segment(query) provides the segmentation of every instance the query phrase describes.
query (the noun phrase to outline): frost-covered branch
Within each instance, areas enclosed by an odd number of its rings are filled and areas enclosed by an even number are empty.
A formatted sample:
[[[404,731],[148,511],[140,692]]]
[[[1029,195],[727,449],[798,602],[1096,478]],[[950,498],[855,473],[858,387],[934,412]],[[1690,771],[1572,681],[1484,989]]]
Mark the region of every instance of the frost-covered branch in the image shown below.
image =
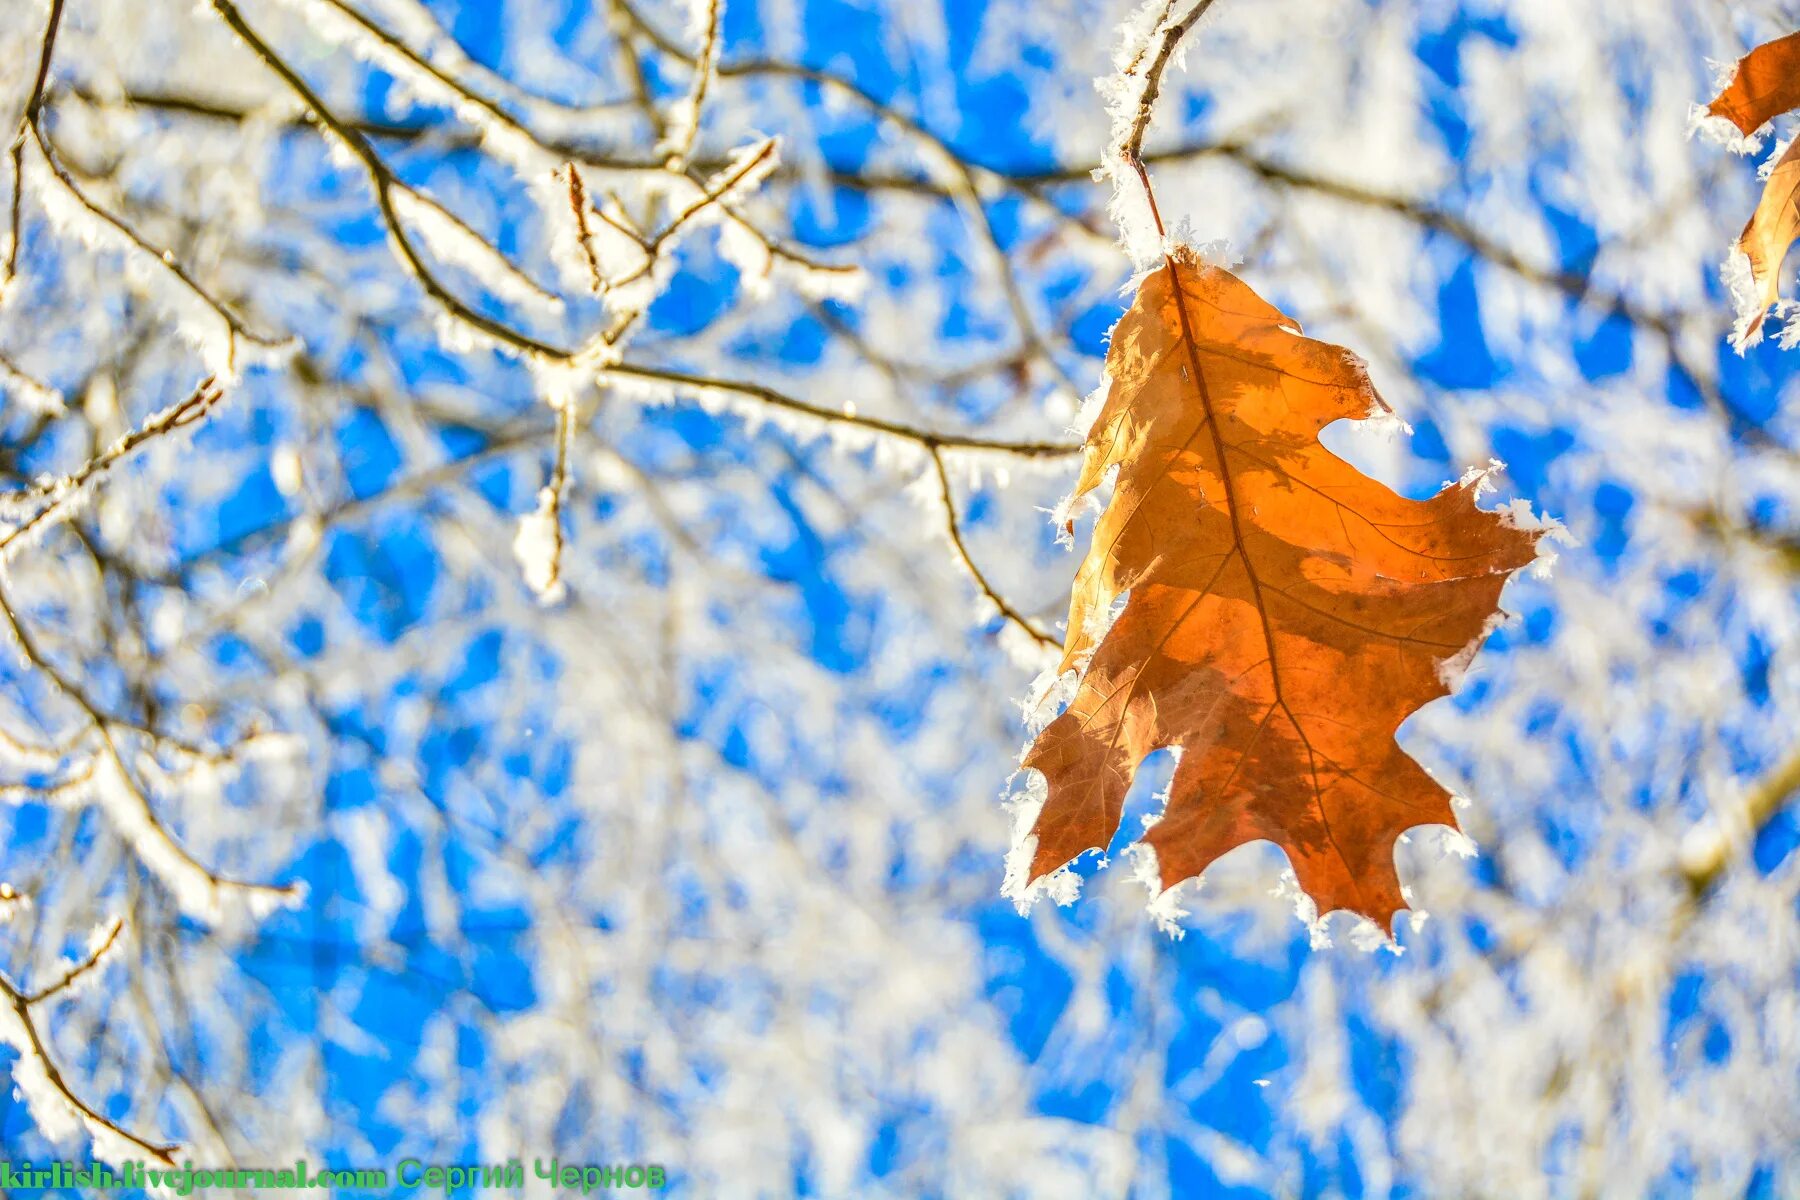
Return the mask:
[[[1117,56],[1118,74],[1102,85],[1105,104],[1112,121],[1112,138],[1100,168],[1113,182],[1113,201],[1110,210],[1119,229],[1121,241],[1135,265],[1141,268],[1161,256],[1166,233],[1141,152],[1162,89],[1163,75],[1186,35],[1212,7],[1214,0],[1146,0],[1126,24]],[[1132,197],[1140,197],[1145,207],[1141,213],[1132,205]]]
[[[1175,58],[1182,41],[1211,8],[1214,0],[1147,0],[1127,24],[1120,53],[1120,76],[1107,106],[1114,119],[1112,153],[1133,167],[1141,162],[1143,142],[1153,118],[1165,70]]]
[[[153,245],[129,221],[88,194],[62,162],[43,127],[45,93],[41,74],[10,152],[13,165],[12,230],[0,292],[1,296],[15,278],[26,161],[24,154],[28,136],[55,184],[42,194],[54,223],[72,228],[83,241],[93,245],[115,243],[128,255],[141,255],[155,270],[173,279],[183,295],[197,302],[223,325],[226,337],[211,364],[215,374],[230,376],[237,374],[239,342],[247,343],[262,357],[278,356],[294,348],[292,339],[260,332],[198,280],[177,259],[171,250]],[[55,0],[39,72],[47,72],[62,2]],[[211,342],[202,330],[184,325],[184,329],[204,345]]]
[[[30,513],[19,520],[6,520],[0,530],[0,565],[8,561],[21,547],[41,538],[52,525],[66,518],[87,499],[90,492],[111,469],[154,441],[203,421],[224,396],[223,390],[211,376],[201,382],[186,398],[163,409],[70,474],[41,481],[22,491],[0,494],[0,505],[14,513]]]
[[[57,979],[29,991],[0,974],[0,1040],[19,1056],[11,1071],[15,1087],[41,1129],[59,1142],[82,1132],[92,1141],[94,1157],[117,1164],[143,1157],[173,1167],[178,1145],[156,1142],[132,1132],[87,1104],[67,1083],[39,1029],[34,1009],[48,1001],[68,998],[92,985],[118,945],[125,923],[116,916],[92,931],[85,955],[65,967]]]
[[[9,232],[3,269],[0,269],[0,299],[4,299],[17,274],[17,261],[22,238],[22,210],[25,148],[28,135],[34,131],[46,97],[55,44],[64,8],[64,0],[50,0],[49,10],[36,67],[35,77],[25,104],[19,125],[9,149],[12,172],[11,198],[9,208]]]
[[[720,46],[720,24],[723,13],[723,0],[690,0],[692,34],[697,36],[700,48],[692,61],[692,78],[688,93],[667,122],[664,137],[671,169],[682,170],[693,148],[700,124],[706,97],[717,70]]]
[[[51,1055],[31,1012],[36,999],[23,993],[9,981],[0,976],[0,1039],[20,1057],[12,1068],[13,1081],[38,1126],[54,1141],[65,1141],[82,1132],[91,1140],[94,1158],[120,1165],[126,1162],[147,1159],[171,1168],[175,1166],[180,1145],[154,1141],[132,1132],[98,1112],[72,1090]]]
[[[513,545],[527,584],[543,603],[550,604],[560,600],[565,594],[562,572],[564,549],[563,506],[569,483],[571,450],[575,439],[577,406],[573,397],[564,397],[556,412],[553,464],[548,482],[539,491],[535,510],[520,518]]]
[[[124,920],[116,917],[96,930],[88,952],[83,958],[69,965],[58,979],[32,990],[22,997],[27,1005],[34,1005],[59,994],[67,992],[79,984],[85,984],[86,978],[98,969],[124,930]]]
[[[1535,261],[1520,250],[1486,232],[1456,212],[1418,196],[1380,190],[1273,157],[1244,142],[1226,138],[1140,151],[1137,159],[1146,167],[1180,167],[1211,159],[1230,160],[1264,183],[1400,216],[1423,229],[1456,240],[1483,261],[1533,283],[1552,288],[1605,314],[1621,316],[1678,350],[1683,329],[1703,314],[1659,311],[1626,294],[1600,285],[1592,270],[1571,270]],[[979,186],[1016,192],[1086,235],[1111,245],[1116,235],[1096,233],[1079,219],[1065,216],[1047,196],[1050,188],[1093,185],[1093,164],[1102,154],[1060,165],[1019,170],[945,147],[942,152],[962,160]],[[960,184],[952,186],[929,174],[901,173],[866,165],[851,167],[825,162],[825,176],[833,186],[862,191],[907,194],[958,202],[968,193]],[[345,124],[374,139],[430,144],[447,150],[477,148],[481,141],[435,124],[398,124],[348,117]],[[125,99],[130,105],[237,123],[250,119],[250,111],[189,96],[134,92]],[[564,141],[542,140],[546,152],[584,166],[631,172],[653,171],[655,163],[644,159],[597,155],[589,148]],[[1719,390],[1710,372],[1684,362],[1689,377],[1713,404]],[[866,102],[899,127],[929,137],[890,106],[865,96]],[[695,159],[693,169],[705,176],[725,168],[724,159]],[[800,182],[799,172],[784,164],[770,178],[783,183]],[[811,270],[849,274],[854,268],[809,262]],[[820,74],[846,89],[854,86],[825,72]],[[1001,365],[1011,365],[1017,357],[1009,354]]]
[[[307,109],[365,169],[395,253],[407,272],[448,317],[502,345],[537,359],[567,360],[571,354],[475,310],[443,283],[423,258],[400,212],[402,185],[364,134],[339,119],[304,79],[249,26],[231,0],[212,0],[212,8],[240,40],[297,95]]]
[[[209,924],[219,924],[240,909],[256,916],[296,903],[305,894],[300,887],[243,882],[222,876],[203,866],[180,843],[158,817],[144,788],[134,777],[119,742],[119,732],[144,734],[151,742],[181,744],[147,727],[109,716],[79,683],[50,663],[18,615],[6,589],[0,587],[0,614],[25,658],[38,673],[83,713],[92,733],[78,748],[86,761],[81,773],[46,795],[69,807],[91,805],[102,812],[114,832],[127,844],[142,863],[170,889],[184,913]],[[209,755],[200,762],[222,763],[225,757]]]

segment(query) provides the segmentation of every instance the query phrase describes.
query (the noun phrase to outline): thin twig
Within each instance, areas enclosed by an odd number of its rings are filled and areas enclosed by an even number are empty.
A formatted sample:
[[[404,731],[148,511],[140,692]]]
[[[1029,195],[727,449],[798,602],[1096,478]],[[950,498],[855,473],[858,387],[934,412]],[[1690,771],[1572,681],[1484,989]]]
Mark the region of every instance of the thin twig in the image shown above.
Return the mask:
[[[114,917],[104,937],[84,958],[70,965],[57,980],[26,995],[25,1002],[29,1005],[35,1005],[66,990],[82,977],[96,969],[118,939],[124,927],[122,918]]]
[[[92,1108],[70,1088],[46,1047],[32,1018],[30,998],[4,978],[0,976],[0,998],[12,1008],[14,1018],[24,1033],[27,1045],[18,1049],[33,1060],[46,1080],[59,1096],[87,1125],[105,1129],[159,1163],[171,1168],[176,1165],[177,1144],[153,1142],[129,1131]]]
[[[1141,150],[1160,91],[1162,77],[1180,42],[1211,7],[1215,0],[1198,0],[1185,17],[1176,22],[1168,22],[1179,0],[1169,0],[1164,16],[1162,37],[1142,75],[1145,85],[1137,111],[1118,147],[1119,152],[1142,172]],[[1129,65],[1126,72],[1136,74],[1142,60]],[[1154,210],[1154,196],[1150,201]]]
[[[13,176],[10,209],[10,236],[4,268],[0,275],[0,293],[15,279],[22,228],[23,155],[28,132],[35,127],[44,103],[51,64],[65,0],[52,0],[42,42],[35,80],[14,139],[9,150]]]
[[[571,448],[577,429],[575,397],[565,397],[556,411],[553,466],[546,489],[547,495],[542,516],[549,523],[552,542],[547,573],[542,581],[532,581],[533,588],[544,598],[559,598],[564,594],[562,583],[562,563],[566,545],[563,524],[563,506],[570,479]]]
[[[456,320],[530,358],[550,363],[577,364],[592,350],[568,350],[475,311],[445,286],[424,262],[396,214],[391,193],[397,180],[365,136],[335,115],[314,90],[245,21],[232,0],[211,0],[214,9],[242,42],[304,102],[322,124],[332,131],[364,166],[371,179],[382,214],[403,265],[428,295]],[[792,398],[761,385],[707,378],[649,367],[615,364],[596,369],[597,374],[640,378],[714,389],[780,408],[899,437],[923,445],[933,444],[1031,456],[1057,455],[1075,452],[1073,446],[992,441],[961,435],[931,433],[895,423],[829,409]]]
[[[898,112],[853,81],[833,73],[797,64],[760,59],[722,65],[716,70],[720,79],[769,75],[808,82],[846,95],[929,146],[949,169],[952,196],[972,229],[978,233],[993,264],[1022,339],[1072,394],[1082,392],[1056,358],[1038,328],[1026,297],[984,203],[977,173],[953,147],[917,121]],[[628,0],[613,0],[617,11],[658,50],[692,68],[696,61],[681,46],[646,20]]]
[[[989,581],[974,560],[961,533],[958,511],[941,450],[934,445],[929,451],[939,485],[942,507],[946,516],[947,533],[961,563],[988,600],[1006,620],[1020,629],[1040,645],[1052,649],[1059,647],[1061,643],[1012,607]]]
[[[81,207],[114,230],[217,315],[226,327],[231,342],[226,365],[234,365],[237,340],[242,339],[271,351],[293,345],[292,338],[265,333],[255,329],[229,305],[196,279],[176,258],[171,250],[157,247],[126,219],[91,197],[62,162],[56,149],[43,130],[41,122],[34,120],[29,127],[33,142],[55,178]]]
[[[684,169],[697,135],[709,86],[716,70],[719,52],[720,24],[723,6],[722,0],[708,0],[700,51],[693,61],[692,78],[689,95],[685,101],[686,109],[679,126],[679,141],[669,149],[668,165],[674,170]]]
[[[96,759],[112,764],[133,808],[130,818],[182,865],[204,878],[212,889],[267,894],[289,900],[300,894],[296,887],[245,882],[213,872],[194,858],[159,819],[140,785],[133,778],[114,737],[114,728],[146,734],[152,741],[164,740],[166,736],[146,727],[111,717],[77,684],[56,668],[43,653],[6,594],[4,583],[0,581],[0,615],[25,659],[58,691],[81,709],[97,740]]]
[[[606,290],[606,278],[592,243],[592,235],[587,216],[589,206],[584,179],[573,160],[565,164],[569,203],[577,226],[578,243],[590,272],[591,291],[597,296]]]
[[[1027,458],[1058,457],[1079,453],[1080,445],[1069,443],[995,440],[954,433],[928,431],[871,416],[811,404],[757,383],[717,379],[675,370],[621,363],[604,368],[607,376],[657,382],[681,388],[722,391],[786,411],[798,413],[826,423],[842,424],[880,433],[924,447],[1004,453]]]
[[[0,563],[5,562],[13,546],[34,533],[53,515],[66,512],[70,502],[84,495],[89,484],[151,441],[204,419],[224,395],[210,375],[185,399],[156,414],[72,473],[20,493],[4,494],[11,502],[43,500],[45,505],[19,525],[0,535]]]

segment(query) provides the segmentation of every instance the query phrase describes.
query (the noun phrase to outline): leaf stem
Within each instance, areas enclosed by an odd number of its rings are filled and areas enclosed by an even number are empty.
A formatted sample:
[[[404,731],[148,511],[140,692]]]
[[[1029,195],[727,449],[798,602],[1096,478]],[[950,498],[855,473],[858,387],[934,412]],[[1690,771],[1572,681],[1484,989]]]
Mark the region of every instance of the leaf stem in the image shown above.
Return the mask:
[[[1153,186],[1142,158],[1142,145],[1152,119],[1164,72],[1183,38],[1211,8],[1215,0],[1198,0],[1183,18],[1171,21],[1178,0],[1169,0],[1160,23],[1161,36],[1146,66],[1142,56],[1127,69],[1134,72],[1143,66],[1144,88],[1131,121],[1118,145],[1118,153],[1134,170],[1142,185],[1159,237],[1166,237],[1166,231],[1155,196]]]

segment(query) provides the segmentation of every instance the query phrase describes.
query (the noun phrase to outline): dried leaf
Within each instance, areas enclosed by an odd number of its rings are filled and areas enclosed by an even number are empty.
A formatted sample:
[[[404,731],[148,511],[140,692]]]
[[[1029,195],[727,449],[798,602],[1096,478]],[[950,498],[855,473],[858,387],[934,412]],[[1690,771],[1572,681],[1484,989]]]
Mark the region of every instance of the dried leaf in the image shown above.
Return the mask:
[[[1779,271],[1789,249],[1800,233],[1800,164],[1791,145],[1770,171],[1758,206],[1736,242],[1725,274],[1739,317],[1732,341],[1740,351],[1759,341],[1769,308],[1780,300]],[[1757,47],[1740,59],[1731,81],[1706,109],[1706,115],[1730,121],[1742,135],[1750,135],[1774,117],[1800,105],[1800,32]]]
[[[1758,341],[1770,307],[1780,300],[1779,270],[1790,248],[1800,233],[1800,158],[1796,157],[1799,141],[1787,149],[1768,176],[1759,204],[1733,247],[1734,266],[1728,268],[1727,275],[1740,316],[1732,339],[1740,351]]]
[[[1320,913],[1348,907],[1387,927],[1404,904],[1392,855],[1398,834],[1421,823],[1455,824],[1448,793],[1396,745],[1395,730],[1408,714],[1441,695],[1491,627],[1508,574],[1533,559],[1540,531],[1506,513],[1478,510],[1473,478],[1422,502],[1403,498],[1331,454],[1316,438],[1326,424],[1386,412],[1355,354],[1308,338],[1234,275],[1182,254],[1148,276],[1114,335],[1108,361],[1112,387],[1085,445],[1076,498],[1093,491],[1116,466],[1116,483],[1075,582],[1062,669],[1083,672],[1071,705],[1040,733],[1023,762],[1045,776],[1048,796],[1031,831],[1029,884],[1090,849],[1105,849],[1119,824],[1122,802],[1143,757],[1162,747],[1182,748],[1165,813],[1143,839],[1154,850],[1163,889],[1196,875],[1233,847],[1263,838],[1281,845]],[[1116,596],[1129,592],[1117,621],[1102,630]]]
[[[1708,115],[1730,121],[1747,137],[1774,117],[1800,106],[1800,32],[1757,46],[1738,61],[1732,79],[1706,109]]]

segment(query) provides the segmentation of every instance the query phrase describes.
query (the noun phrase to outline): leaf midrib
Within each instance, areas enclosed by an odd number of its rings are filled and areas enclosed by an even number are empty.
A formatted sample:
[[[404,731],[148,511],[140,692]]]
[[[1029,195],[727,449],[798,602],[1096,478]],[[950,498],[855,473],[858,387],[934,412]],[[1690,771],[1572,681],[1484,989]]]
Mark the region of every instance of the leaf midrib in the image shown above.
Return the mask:
[[[1342,862],[1350,864],[1337,838],[1319,785],[1317,752],[1285,698],[1282,688],[1280,665],[1268,609],[1254,562],[1245,544],[1226,447],[1204,373],[1200,366],[1197,342],[1187,308],[1187,299],[1176,257],[1165,254],[1181,336],[1193,381],[1205,414],[1203,424],[1211,437],[1218,462],[1224,503],[1232,534],[1232,549],[1243,564],[1251,586],[1253,600],[1263,632],[1274,700],[1257,734],[1258,739],[1275,707],[1282,709],[1307,755],[1312,795],[1328,840]],[[1352,870],[1350,874],[1352,885],[1361,900],[1361,886]],[[1246,746],[1239,768],[1251,748]]]

